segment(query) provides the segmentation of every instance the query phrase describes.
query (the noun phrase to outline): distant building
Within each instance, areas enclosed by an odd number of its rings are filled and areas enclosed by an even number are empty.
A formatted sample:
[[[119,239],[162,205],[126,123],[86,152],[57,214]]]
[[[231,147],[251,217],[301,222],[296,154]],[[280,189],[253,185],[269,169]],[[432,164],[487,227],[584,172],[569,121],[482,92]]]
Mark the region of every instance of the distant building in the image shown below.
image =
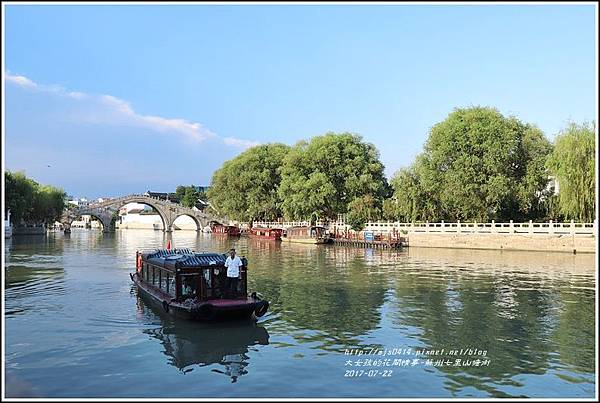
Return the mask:
[[[559,194],[559,183],[556,177],[554,176],[550,176],[548,177],[549,181],[547,185],[546,190],[551,191],[553,191],[553,195],[555,195]]]
[[[6,217],[4,221],[4,228],[5,236],[4,234],[5,239],[7,238],[11,238],[12,236],[12,225],[10,221],[10,217],[11,213],[10,209],[9,209],[6,214]]]
[[[210,203],[207,202],[200,199],[198,199],[193,208],[194,210],[199,211],[204,211],[209,205],[210,207]]]
[[[559,183],[556,177],[554,176],[548,176],[548,182],[544,190],[535,192],[536,196],[542,200],[544,200],[548,195],[553,196],[558,195],[559,193]]]
[[[68,204],[73,205],[77,207],[88,207],[89,205],[89,200],[85,198],[72,198],[68,200]]]
[[[194,186],[195,189],[199,192],[207,192],[210,187],[211,186]]]
[[[74,228],[100,229],[102,228],[102,225],[100,221],[89,215],[82,215],[79,219],[72,221],[70,226]]]

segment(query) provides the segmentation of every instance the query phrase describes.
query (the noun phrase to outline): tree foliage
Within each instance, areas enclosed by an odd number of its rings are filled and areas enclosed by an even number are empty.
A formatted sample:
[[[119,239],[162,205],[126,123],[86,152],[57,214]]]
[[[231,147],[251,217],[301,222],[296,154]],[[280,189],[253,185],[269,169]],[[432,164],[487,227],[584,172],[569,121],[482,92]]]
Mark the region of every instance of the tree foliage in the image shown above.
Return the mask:
[[[363,142],[360,136],[348,133],[329,133],[312,138],[309,142],[303,140],[290,150],[284,160],[281,172],[281,182],[278,193],[282,201],[282,209],[285,216],[290,219],[336,219],[338,214],[347,212],[350,204],[356,199],[364,197],[372,202],[373,208],[379,209],[383,200],[389,194],[389,187],[383,172],[384,167],[379,158],[379,154],[374,145]],[[360,201],[356,201],[355,206],[362,205]]]
[[[572,123],[556,137],[554,149],[547,162],[547,166],[550,171],[557,179],[559,187],[558,202],[558,209],[565,219],[572,219],[591,223],[595,217],[595,145],[596,131],[595,122],[590,124],[586,123],[579,125]]]
[[[370,194],[367,194],[356,198],[351,201],[348,206],[348,213],[345,221],[355,230],[361,230],[367,221],[376,220],[381,216],[381,210],[378,206],[378,204],[374,197]]]
[[[192,185],[188,186],[180,185],[176,187],[175,196],[178,199],[180,204],[186,207],[191,208],[197,204],[199,199],[201,199],[205,196],[203,192],[198,191],[196,186]]]
[[[215,172],[212,178],[211,186],[208,191],[208,197],[212,204],[220,213],[241,221],[268,220],[273,220],[278,218],[282,215],[280,198],[277,191],[281,181],[280,171],[283,161],[289,150],[288,146],[276,143],[261,145],[250,148],[235,158],[224,163],[222,167]]]
[[[443,121],[433,126],[422,153],[411,167],[397,172],[392,181],[398,203],[398,216],[407,221],[467,220],[471,221],[506,220],[510,219],[519,220],[529,219],[539,215],[543,205],[544,192],[548,179],[544,164],[547,156],[553,147],[540,130],[513,117],[505,117],[493,108],[474,107],[456,110]]]
[[[186,207],[192,208],[196,205],[199,199],[205,200],[206,196],[204,192],[198,191],[196,186],[192,185],[188,186],[180,185],[177,187],[174,195],[179,201],[179,203]]]
[[[6,209],[10,209],[13,222],[17,224],[23,223],[52,223],[60,218],[65,207],[66,199],[66,193],[61,189],[47,185],[41,185],[35,181],[29,178],[22,172],[15,172],[5,171],[5,203]]]

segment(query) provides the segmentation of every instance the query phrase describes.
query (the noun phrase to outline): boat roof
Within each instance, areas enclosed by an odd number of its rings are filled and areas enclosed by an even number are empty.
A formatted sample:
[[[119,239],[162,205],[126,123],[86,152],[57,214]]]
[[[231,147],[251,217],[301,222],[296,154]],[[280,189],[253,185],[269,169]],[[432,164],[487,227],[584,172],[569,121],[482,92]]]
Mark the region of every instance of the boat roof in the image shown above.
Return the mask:
[[[162,249],[151,252],[142,253],[143,260],[156,265],[171,269],[180,268],[189,268],[209,266],[224,266],[227,256],[226,254],[213,253],[209,252],[195,252],[189,249],[185,248],[183,249]]]

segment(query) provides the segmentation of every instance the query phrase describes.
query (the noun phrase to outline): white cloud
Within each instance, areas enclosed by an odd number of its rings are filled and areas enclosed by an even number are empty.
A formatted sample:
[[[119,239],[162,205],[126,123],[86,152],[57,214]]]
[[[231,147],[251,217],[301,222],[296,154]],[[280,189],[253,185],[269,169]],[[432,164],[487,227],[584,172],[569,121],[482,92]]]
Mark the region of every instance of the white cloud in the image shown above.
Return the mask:
[[[31,88],[36,88],[38,87],[36,83],[24,76],[18,75],[13,75],[6,71],[5,75],[5,79],[10,82],[20,86],[22,87]]]
[[[121,99],[108,95],[101,95],[99,98],[102,104],[109,108],[116,116],[112,118],[119,118],[118,120],[135,126],[147,128],[162,132],[177,132],[186,136],[188,138],[200,142],[209,137],[218,137],[213,132],[205,128],[199,123],[190,122],[183,119],[170,119],[157,116],[146,115],[142,115],[135,112],[129,103]]]
[[[229,145],[242,148],[247,148],[259,144],[257,142],[229,137],[221,138],[198,122],[192,122],[179,118],[168,118],[150,115],[143,115],[136,112],[129,102],[110,95],[94,95],[76,91],[68,91],[64,88],[56,85],[48,86],[38,84],[24,76],[16,75],[6,72],[5,77],[6,81],[13,83],[21,87],[33,89],[44,92],[49,92],[81,102],[87,102],[70,115],[72,119],[95,124],[120,125],[146,128],[156,132],[177,133],[192,141],[200,143],[208,138],[217,138]]]
[[[229,145],[243,148],[247,148],[255,146],[260,144],[260,142],[251,141],[249,140],[239,139],[232,137],[224,137],[223,140],[225,144]]]
[[[75,91],[71,91],[73,92],[68,92],[67,95],[68,96],[75,99],[83,99],[87,97],[87,95],[83,93]]]

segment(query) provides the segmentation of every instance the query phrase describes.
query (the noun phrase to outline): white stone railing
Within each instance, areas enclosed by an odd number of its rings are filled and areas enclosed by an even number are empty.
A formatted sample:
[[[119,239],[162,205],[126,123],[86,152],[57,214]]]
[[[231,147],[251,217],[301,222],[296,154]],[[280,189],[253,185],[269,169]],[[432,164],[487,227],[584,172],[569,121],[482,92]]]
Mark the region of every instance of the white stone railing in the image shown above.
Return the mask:
[[[252,222],[254,227],[273,228],[287,228],[301,226],[309,226],[312,224],[307,221],[299,221],[277,222],[256,221]],[[327,226],[327,224],[318,220],[315,224],[318,226]]]
[[[563,235],[592,235],[596,236],[597,223],[560,222],[553,222],[551,221],[542,223],[529,221],[516,223],[512,221],[506,222],[498,222],[492,221],[491,223],[461,222],[459,221],[451,223],[441,222],[431,223],[427,222],[423,223],[407,223],[383,221],[373,222],[367,222],[363,231],[371,231],[384,234],[397,232],[430,233],[478,233],[501,234],[540,234]],[[335,222],[330,225],[330,231],[335,229],[342,231],[350,228],[342,222]]]

